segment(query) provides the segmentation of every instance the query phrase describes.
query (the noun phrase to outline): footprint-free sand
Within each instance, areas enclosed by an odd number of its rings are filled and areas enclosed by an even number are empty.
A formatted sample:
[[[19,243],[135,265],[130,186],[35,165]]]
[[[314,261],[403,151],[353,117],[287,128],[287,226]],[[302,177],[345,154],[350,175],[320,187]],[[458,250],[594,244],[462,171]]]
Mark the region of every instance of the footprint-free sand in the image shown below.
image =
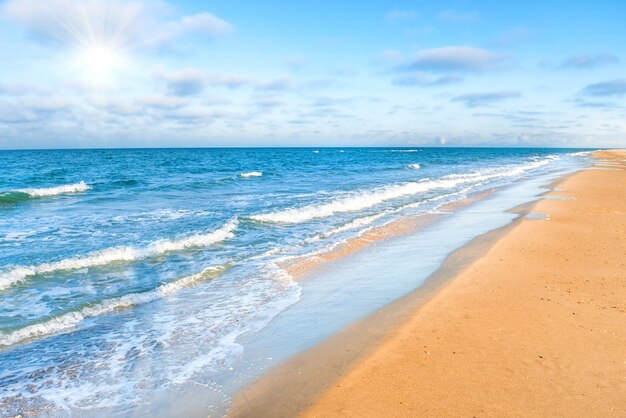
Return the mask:
[[[603,151],[596,153],[596,168],[611,167],[607,169],[587,169],[566,178],[552,194],[570,198],[541,200],[532,211],[549,215],[549,220],[525,219],[494,244],[485,255],[473,263],[394,331],[368,355],[345,373],[303,413],[303,417],[428,416],[534,416],[555,417],[626,416],[626,151]]]

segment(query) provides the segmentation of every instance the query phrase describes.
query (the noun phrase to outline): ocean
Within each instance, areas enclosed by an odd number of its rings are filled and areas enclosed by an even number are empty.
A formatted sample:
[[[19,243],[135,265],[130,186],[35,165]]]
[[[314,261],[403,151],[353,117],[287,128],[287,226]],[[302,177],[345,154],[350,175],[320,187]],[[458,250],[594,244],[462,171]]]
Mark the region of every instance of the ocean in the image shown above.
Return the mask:
[[[320,325],[319,335],[309,340],[292,337],[289,324],[270,337],[264,335],[279,323],[295,324],[328,297],[314,279],[298,282],[282,267],[286,260],[306,259],[395,220],[442,212],[442,208],[488,190],[508,190],[526,182],[536,187],[551,178],[586,166],[590,157],[587,151],[567,149],[417,148],[318,148],[45,150],[37,151],[0,151],[0,414],[121,415],[149,411],[156,396],[196,384],[228,397],[220,388],[230,386],[229,379],[244,383],[236,370],[246,363],[246,378],[255,376],[245,353],[257,352],[269,359],[274,351],[286,356],[306,348],[334,330]],[[436,257],[423,262],[433,264],[471,237],[461,216],[455,224],[430,237],[425,249],[406,240],[386,258],[398,253],[419,266],[421,254],[435,252]],[[406,277],[402,292],[419,287],[427,275],[425,270]],[[378,263],[360,275],[385,278],[385,265]],[[352,310],[362,316],[381,304],[362,303]],[[381,280],[370,280],[368,292],[383,292]],[[507,209],[505,200],[498,206],[489,202],[484,207]],[[340,292],[350,284],[344,281],[334,292]]]

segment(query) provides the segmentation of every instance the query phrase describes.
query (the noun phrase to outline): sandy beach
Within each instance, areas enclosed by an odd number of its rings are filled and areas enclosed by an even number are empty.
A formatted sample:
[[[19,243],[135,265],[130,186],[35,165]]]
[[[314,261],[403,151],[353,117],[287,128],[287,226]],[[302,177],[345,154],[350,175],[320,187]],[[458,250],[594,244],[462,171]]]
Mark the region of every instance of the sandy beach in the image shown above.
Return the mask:
[[[550,221],[525,220],[414,315],[371,354],[346,374],[303,415],[307,417],[341,416],[623,416],[626,412],[626,300],[626,152],[598,152],[596,169],[586,170],[565,180],[556,194],[573,198],[566,200],[545,200],[538,203],[533,211],[550,215]]]
[[[204,2],[195,0],[0,0],[0,52],[6,63],[0,70],[0,417],[184,417],[291,418],[296,417],[589,416],[626,417],[626,43],[626,0],[557,2],[427,1]]]
[[[302,416],[306,417],[409,416],[624,416],[626,410],[626,214],[626,151],[603,151],[595,153],[596,165],[559,181],[549,197],[532,205],[532,212],[540,215],[519,220],[495,238],[483,240],[483,249],[470,251],[474,260],[444,282],[434,280],[420,292],[414,293],[289,362],[269,377],[270,383],[254,385],[241,394],[231,412],[235,416]]]

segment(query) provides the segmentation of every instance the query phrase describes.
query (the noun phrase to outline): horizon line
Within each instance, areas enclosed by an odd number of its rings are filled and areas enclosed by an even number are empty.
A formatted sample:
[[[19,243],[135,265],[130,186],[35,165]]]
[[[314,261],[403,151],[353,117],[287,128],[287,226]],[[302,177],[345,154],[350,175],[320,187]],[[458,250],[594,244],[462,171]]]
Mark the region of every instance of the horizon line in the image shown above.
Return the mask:
[[[305,146],[200,146],[196,147],[192,146],[184,146],[178,147],[174,146],[152,147],[91,147],[79,148],[75,147],[59,148],[0,148],[0,152],[9,151],[61,151],[116,150],[152,150],[217,149],[376,149],[393,148],[408,149],[421,148],[444,149],[566,149],[591,150],[626,149],[626,147],[621,148],[611,147],[587,147],[573,146],[569,147],[541,146],[537,145],[531,146],[501,145],[473,145],[469,146],[453,145],[448,146],[436,145],[409,146],[405,145],[393,146],[394,145],[384,146],[312,146],[309,145]]]

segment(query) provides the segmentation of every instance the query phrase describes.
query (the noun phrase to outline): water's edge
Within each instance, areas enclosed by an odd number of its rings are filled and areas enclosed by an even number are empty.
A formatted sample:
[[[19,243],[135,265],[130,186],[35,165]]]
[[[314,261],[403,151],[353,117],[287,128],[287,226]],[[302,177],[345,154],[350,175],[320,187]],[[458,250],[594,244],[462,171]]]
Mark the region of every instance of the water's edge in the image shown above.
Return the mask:
[[[315,400],[356,364],[374,350],[397,329],[420,310],[423,306],[446,287],[460,274],[488,252],[497,242],[507,235],[534,210],[537,204],[568,178],[589,168],[585,167],[562,176],[545,184],[546,191],[540,194],[534,199],[512,207],[506,211],[516,215],[509,223],[479,235],[447,255],[437,270],[428,276],[423,285],[349,325],[315,345],[287,359],[235,393],[225,415],[232,417],[291,417],[296,416],[312,405]]]

